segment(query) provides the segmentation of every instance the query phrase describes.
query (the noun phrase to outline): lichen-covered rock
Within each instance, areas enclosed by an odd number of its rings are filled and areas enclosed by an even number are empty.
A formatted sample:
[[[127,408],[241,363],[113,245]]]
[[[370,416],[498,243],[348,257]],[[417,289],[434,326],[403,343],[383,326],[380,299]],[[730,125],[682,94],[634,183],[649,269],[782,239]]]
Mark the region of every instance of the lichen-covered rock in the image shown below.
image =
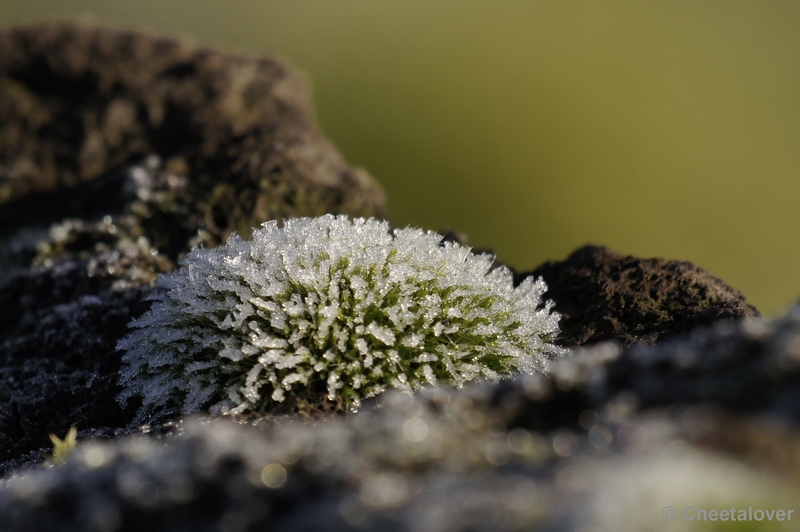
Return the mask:
[[[268,219],[335,212],[357,215],[383,215],[385,205],[380,188],[364,171],[347,166],[333,147],[321,136],[314,123],[304,79],[274,59],[246,57],[191,47],[173,39],[72,23],[57,23],[12,30],[0,34],[0,205],[0,232],[5,234],[30,222],[57,221],[65,217],[116,213],[124,203],[110,181],[106,190],[92,182],[112,170],[138,162],[153,152],[163,158],[167,172],[185,180],[181,187],[172,187],[158,203],[163,207],[147,216],[148,233],[158,248],[168,250],[173,257],[184,249],[185,243],[201,229],[203,244],[220,244],[233,229],[246,236],[252,227]]]
[[[657,345],[622,349],[613,344],[601,344],[560,359],[551,378],[538,375],[457,390],[438,388],[411,395],[388,394],[353,417],[309,424],[283,418],[247,426],[219,420],[178,421],[166,429],[172,433],[163,441],[157,435],[81,444],[62,467],[25,473],[0,490],[0,527],[4,530],[270,530],[509,531],[634,530],[661,529],[665,506],[678,508],[675,530],[687,530],[682,511],[721,509],[784,511],[783,520],[770,520],[769,530],[795,530],[797,517],[785,518],[797,499],[796,479],[800,473],[800,415],[795,399],[799,374],[800,307],[772,325],[751,319],[737,324],[723,323],[703,332]]]
[[[559,344],[565,346],[590,344],[613,339],[625,346],[635,343],[651,343],[678,335],[719,320],[758,316],[757,310],[747,302],[742,294],[705,270],[689,262],[668,261],[663,259],[644,259],[619,254],[605,247],[586,246],[572,253],[565,261],[547,262],[532,271],[519,275],[518,280],[530,275],[543,278],[548,287],[548,296],[557,302],[557,310],[562,316]]]
[[[302,78],[274,59],[245,57],[189,47],[175,40],[138,33],[70,23],[57,23],[0,32],[0,473],[38,456],[38,451],[49,446],[48,433],[63,434],[75,424],[83,437],[94,434],[111,435],[129,424],[137,405],[124,409],[115,402],[120,356],[114,349],[130,321],[149,307],[144,301],[157,275],[175,269],[178,259],[195,246],[215,246],[235,231],[248,236],[251,227],[271,219],[332,213],[381,217],[385,211],[381,188],[362,170],[349,167],[315,127]]]

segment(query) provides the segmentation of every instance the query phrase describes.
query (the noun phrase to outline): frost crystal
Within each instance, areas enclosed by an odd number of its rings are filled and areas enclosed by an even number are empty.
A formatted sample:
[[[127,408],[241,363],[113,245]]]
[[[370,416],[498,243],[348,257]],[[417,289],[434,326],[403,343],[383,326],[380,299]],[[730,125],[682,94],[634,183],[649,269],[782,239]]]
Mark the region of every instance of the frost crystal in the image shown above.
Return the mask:
[[[439,382],[457,385],[480,378],[494,380],[517,371],[529,373],[545,370],[548,358],[562,351],[547,341],[557,333],[559,315],[551,311],[553,302],[542,303],[545,282],[529,278],[514,289],[511,272],[505,267],[492,268],[492,256],[472,254],[468,248],[442,240],[442,235],[411,228],[391,231],[387,222],[330,215],[289,220],[281,228],[274,220],[255,230],[249,242],[233,234],[225,245],[212,250],[197,249],[188,254],[177,272],[159,277],[151,310],[131,324],[134,330],[117,345],[124,350],[120,400],[142,396],[141,421],[151,414],[178,412],[189,413],[211,404],[212,411],[226,413],[262,412],[294,395],[323,396],[351,407],[391,386],[408,391]]]

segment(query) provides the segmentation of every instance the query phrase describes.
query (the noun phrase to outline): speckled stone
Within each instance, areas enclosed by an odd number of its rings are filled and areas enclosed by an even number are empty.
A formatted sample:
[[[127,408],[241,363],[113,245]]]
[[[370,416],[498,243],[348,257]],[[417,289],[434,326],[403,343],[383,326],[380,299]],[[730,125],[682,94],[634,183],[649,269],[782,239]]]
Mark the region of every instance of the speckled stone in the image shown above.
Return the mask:
[[[562,314],[560,344],[566,346],[584,345],[613,340],[627,346],[636,343],[652,343],[685,333],[697,327],[706,326],[718,320],[731,320],[759,316],[758,311],[746,301],[741,293],[707,271],[689,262],[672,261],[659,258],[647,259],[622,255],[606,247],[589,245],[578,249],[565,260],[548,262],[529,272],[517,274],[518,281],[528,275],[542,276],[548,286],[547,296],[557,302],[556,310]]]

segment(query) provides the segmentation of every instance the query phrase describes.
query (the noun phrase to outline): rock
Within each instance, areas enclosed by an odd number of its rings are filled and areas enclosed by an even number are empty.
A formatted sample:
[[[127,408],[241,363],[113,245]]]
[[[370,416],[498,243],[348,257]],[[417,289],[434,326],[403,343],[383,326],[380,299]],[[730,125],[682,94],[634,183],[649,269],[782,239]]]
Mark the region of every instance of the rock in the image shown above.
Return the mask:
[[[561,315],[559,343],[564,346],[591,344],[607,340],[614,340],[626,346],[636,343],[651,343],[673,337],[721,319],[731,320],[759,316],[758,310],[747,303],[743,295],[706,271],[688,262],[668,261],[660,258],[646,259],[618,254],[608,248],[590,245],[577,250],[564,261],[547,262],[531,272],[516,275],[517,282],[529,275],[542,276],[548,287],[546,297],[557,302],[556,309]]]
[[[48,433],[64,434],[71,426],[79,427],[79,437],[111,436],[127,429],[137,405],[122,409],[114,399],[120,390],[116,380],[121,358],[114,348],[132,320],[148,308],[146,297],[157,274],[174,269],[180,257],[194,246],[216,246],[234,230],[247,236],[252,227],[270,219],[330,213],[384,217],[385,211],[382,189],[362,170],[349,167],[314,125],[303,78],[274,59],[245,57],[190,47],[180,42],[142,33],[60,22],[0,33],[0,474],[39,458],[38,451],[49,446]]]
[[[64,465],[12,479],[0,493],[0,527],[4,530],[280,530],[498,531],[527,530],[567,531],[590,527],[603,530],[640,530],[659,526],[663,507],[675,506],[678,512],[717,509],[792,509],[797,497],[795,480],[800,473],[797,392],[800,375],[800,310],[798,306],[786,317],[770,325],[752,318],[738,323],[722,322],[709,329],[656,345],[624,349],[609,343],[571,352],[548,377],[540,375],[457,390],[438,388],[412,395],[387,394],[355,416],[310,423],[287,418],[249,423],[202,419],[176,421],[165,439],[162,434],[80,444]],[[794,524],[773,521],[770,529],[790,530]]]
[[[179,41],[133,32],[63,22],[13,30],[0,34],[0,231],[6,234],[31,222],[54,222],[66,217],[116,213],[125,202],[119,195],[119,180],[105,183],[110,190],[92,184],[109,171],[138,162],[154,152],[164,160],[167,173],[186,179],[185,190],[172,190],[174,206],[147,218],[154,242],[176,256],[199,228],[203,230],[203,244],[218,245],[234,229],[247,236],[251,228],[268,219],[332,212],[377,216],[385,213],[382,190],[364,171],[348,167],[333,147],[321,136],[314,123],[304,79],[274,59],[245,57],[189,47]]]

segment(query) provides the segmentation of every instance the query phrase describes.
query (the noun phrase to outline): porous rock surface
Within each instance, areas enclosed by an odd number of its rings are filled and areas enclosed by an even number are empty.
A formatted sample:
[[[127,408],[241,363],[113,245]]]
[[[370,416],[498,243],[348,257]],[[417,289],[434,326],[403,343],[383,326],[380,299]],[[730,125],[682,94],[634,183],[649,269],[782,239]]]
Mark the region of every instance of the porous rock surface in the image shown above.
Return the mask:
[[[120,358],[114,347],[131,321],[150,306],[145,298],[156,275],[174,269],[180,257],[196,245],[215,246],[235,230],[247,236],[251,228],[267,220],[329,213],[384,217],[385,209],[381,187],[362,170],[350,167],[316,129],[302,77],[274,59],[245,57],[192,47],[175,40],[139,33],[71,23],[57,23],[0,32],[0,472],[37,458],[39,449],[48,447],[48,433],[63,434],[71,426],[78,426],[82,436],[111,436],[128,425],[136,409],[135,400],[124,410],[115,401]]]
[[[94,183],[109,171],[138,162],[154,152],[164,160],[167,172],[187,179],[181,187],[172,187],[174,208],[148,216],[148,227],[156,244],[175,255],[202,228],[204,244],[217,245],[234,229],[246,235],[253,226],[270,219],[335,211],[363,215],[384,214],[384,200],[380,187],[362,170],[349,167],[316,128],[304,78],[274,59],[245,57],[188,46],[177,40],[72,23],[57,23],[12,30],[0,35],[0,227],[4,234],[30,222],[57,221],[65,217],[100,213],[112,214],[124,204],[112,182],[106,190]]]
[[[250,424],[202,419],[175,422],[169,436],[131,437],[80,445],[63,466],[31,472],[9,481],[0,492],[0,528],[7,530],[277,530],[518,531],[627,530],[663,529],[663,507],[792,509],[798,493],[800,443],[797,392],[800,376],[800,306],[772,325],[753,319],[737,323],[724,322],[704,331],[656,345],[623,349],[611,342],[573,351],[559,362],[550,376],[526,377],[491,385],[479,384],[461,390],[433,389],[412,395],[390,394],[354,416],[309,424],[288,419]],[[795,521],[769,522],[770,530],[794,530]]]
[[[613,339],[625,346],[635,343],[651,343],[678,335],[722,319],[732,320],[758,316],[758,311],[746,301],[741,293],[707,271],[689,262],[670,261],[658,258],[646,259],[620,254],[606,247],[589,245],[574,251],[566,260],[546,262],[532,271],[516,275],[518,282],[527,275],[542,276],[548,287],[547,297],[557,302],[557,310],[561,315],[559,343],[565,346],[585,345]]]

